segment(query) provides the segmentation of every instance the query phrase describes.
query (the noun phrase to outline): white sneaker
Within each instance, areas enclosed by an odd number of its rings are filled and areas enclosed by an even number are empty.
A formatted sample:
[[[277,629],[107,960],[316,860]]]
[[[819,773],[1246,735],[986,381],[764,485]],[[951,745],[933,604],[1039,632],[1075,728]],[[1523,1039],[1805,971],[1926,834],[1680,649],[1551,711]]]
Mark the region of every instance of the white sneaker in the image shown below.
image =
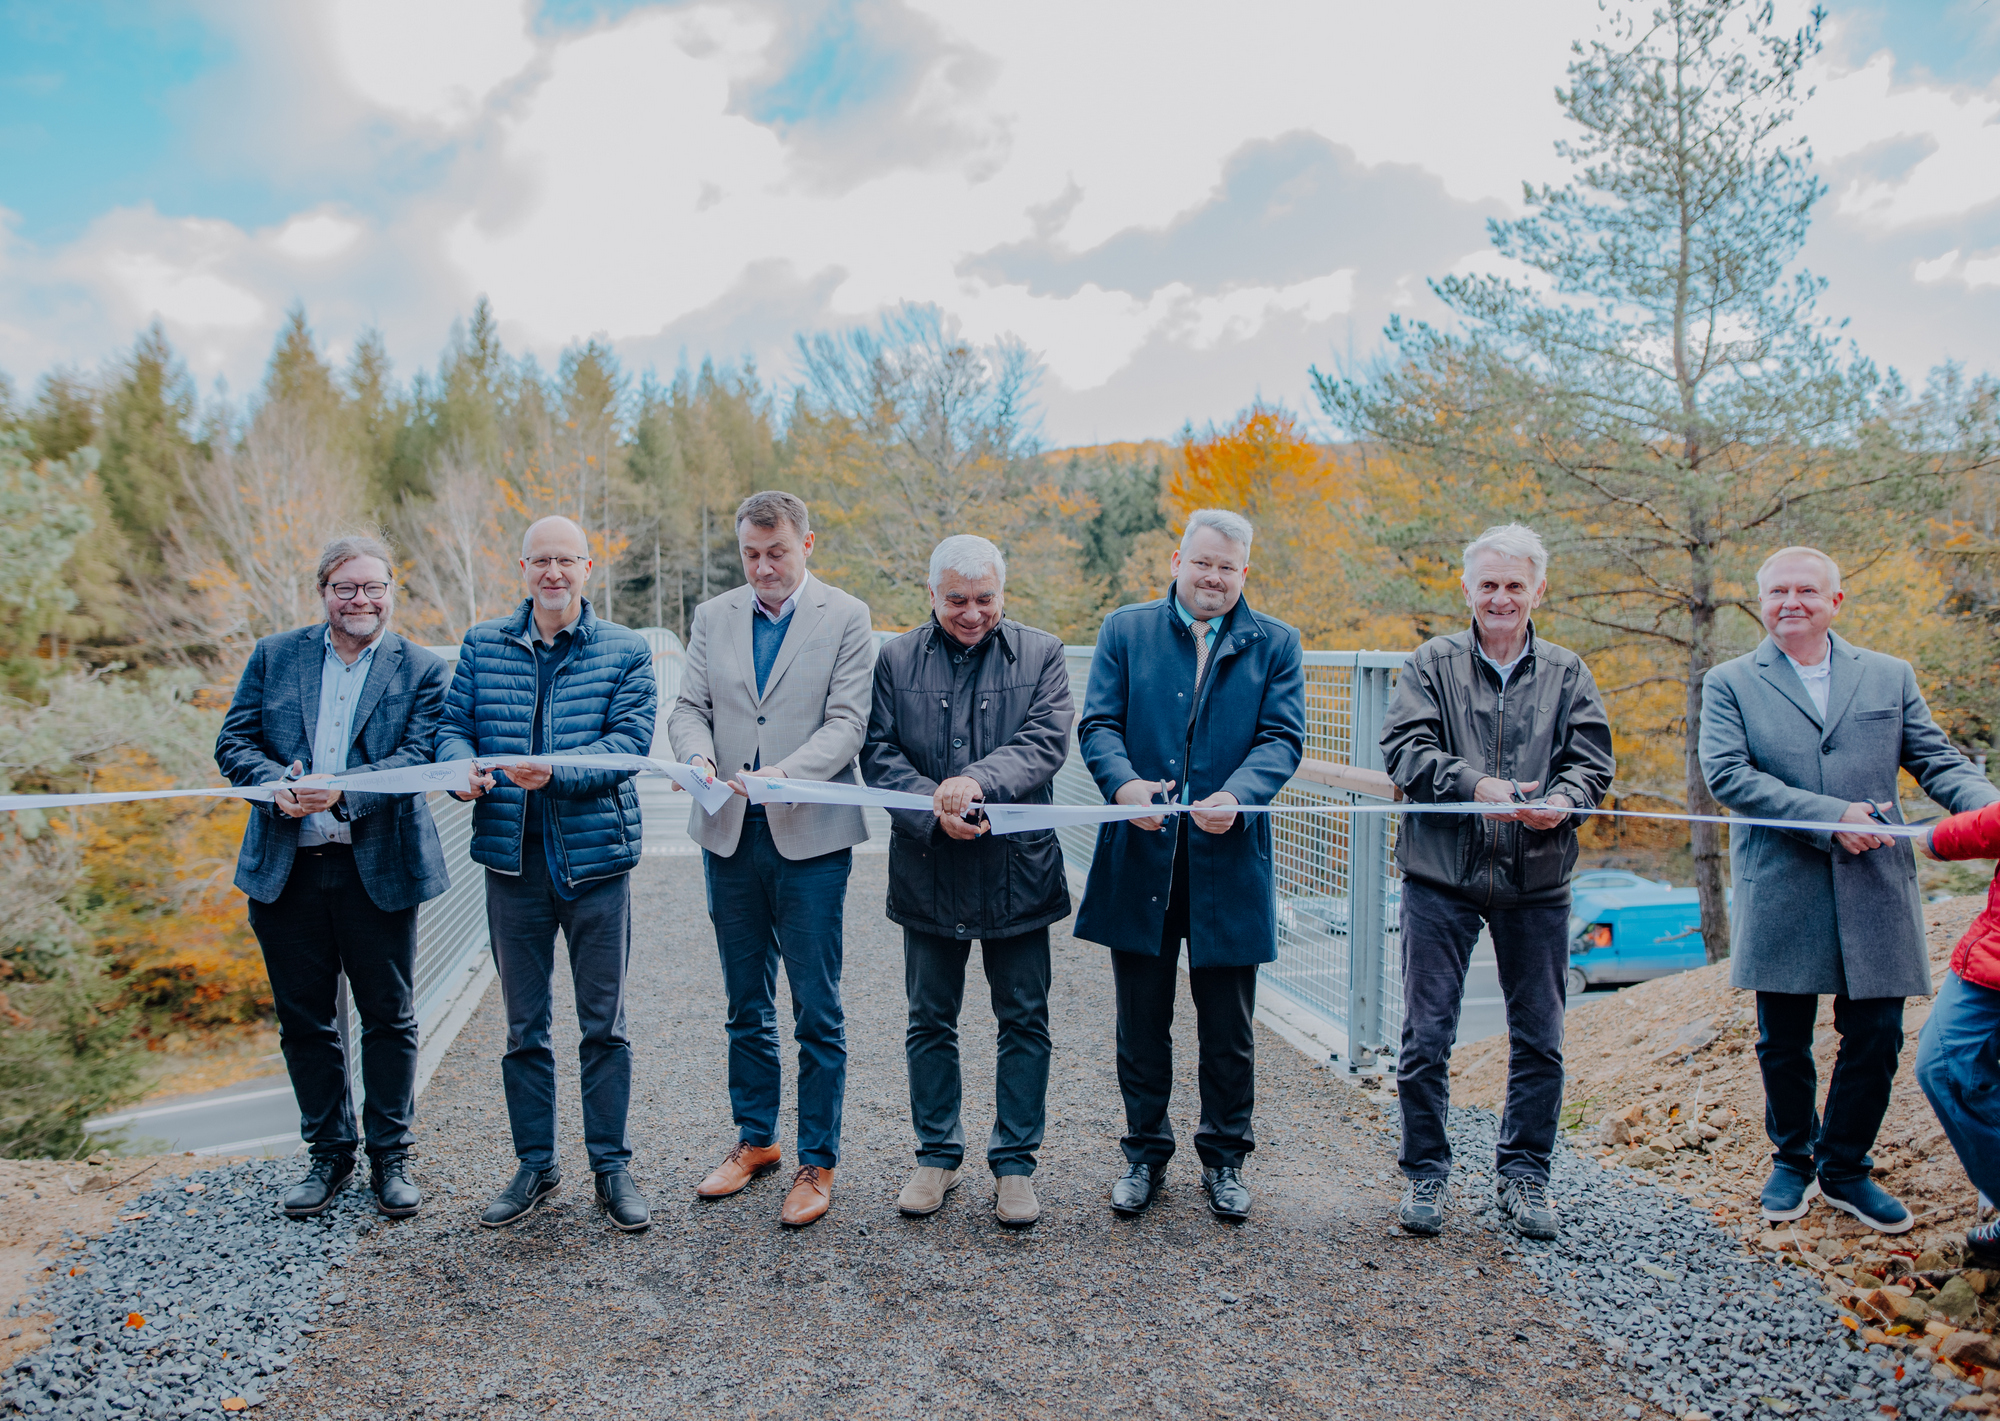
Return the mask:
[[[923,1217],[935,1213],[942,1207],[946,1196],[960,1181],[962,1170],[920,1166],[914,1172],[898,1196],[897,1207],[902,1214],[912,1217]]]

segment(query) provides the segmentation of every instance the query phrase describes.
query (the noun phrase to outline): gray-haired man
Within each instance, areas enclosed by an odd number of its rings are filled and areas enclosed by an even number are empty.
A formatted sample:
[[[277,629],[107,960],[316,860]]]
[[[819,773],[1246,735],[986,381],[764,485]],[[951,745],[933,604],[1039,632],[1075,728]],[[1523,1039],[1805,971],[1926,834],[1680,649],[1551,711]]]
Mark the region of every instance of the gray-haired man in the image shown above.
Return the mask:
[[[1402,670],[1380,742],[1389,775],[1412,801],[1508,803],[1536,798],[1544,804],[1480,817],[1410,815],[1399,828],[1397,850],[1402,876],[1404,1023],[1397,1072],[1404,1135],[1400,1163],[1408,1182],[1399,1220],[1409,1233],[1433,1235],[1442,1229],[1452,1157],[1444,1129],[1449,1103],[1449,1067],[1467,966],[1483,924],[1493,938],[1510,1039],[1509,1087],[1496,1150],[1500,1206],[1520,1233],[1552,1239],[1558,1226],[1545,1192],[1562,1095],[1570,878],[1579,852],[1571,809],[1596,807],[1616,772],[1609,727],[1591,671],[1575,653],[1536,637],[1530,615],[1546,593],[1547,554],[1533,529],[1507,525],[1488,529],[1464,549],[1462,588],[1474,619],[1469,630],[1425,642]]]
[[[908,1021],[906,1045],[918,1166],[897,1201],[905,1216],[934,1214],[960,1178],[965,1146],[957,1031],[971,941],[978,938],[998,1032],[995,1121],[986,1152],[996,1182],[995,1215],[1004,1227],[1027,1227],[1040,1217],[1031,1179],[1043,1135],[1049,1060],[1050,923],[1069,915],[1070,903],[1060,846],[1053,830],[995,837],[972,811],[981,803],[1051,803],[1053,779],[1066,758],[1073,711],[1061,639],[1003,617],[1005,562],[998,548],[985,538],[960,534],[938,544],[928,570],[933,619],[884,645],[875,665],[872,709],[861,763],[871,786],[931,795],[931,811],[893,810],[887,914],[904,928]]]

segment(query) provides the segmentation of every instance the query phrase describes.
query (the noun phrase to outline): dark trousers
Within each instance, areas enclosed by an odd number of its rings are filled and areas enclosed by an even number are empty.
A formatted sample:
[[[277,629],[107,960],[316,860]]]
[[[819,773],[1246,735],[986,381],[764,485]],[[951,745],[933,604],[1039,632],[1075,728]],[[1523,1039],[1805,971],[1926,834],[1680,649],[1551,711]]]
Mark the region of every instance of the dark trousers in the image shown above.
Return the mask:
[[[263,951],[280,1026],[282,1050],[301,1115],[301,1134],[314,1157],[354,1155],[358,1142],[350,1086],[337,1023],[337,979],[344,971],[360,1018],[366,1150],[372,1159],[405,1153],[411,1147],[420,1030],[413,1009],[413,976],[418,909],[383,912],[368,898],[348,845],[300,850],[283,891],[273,904],[249,901],[249,921]]]
[[[996,1111],[986,1158],[994,1176],[1033,1175],[1044,1133],[1051,1046],[1048,999],[1051,976],[1050,935],[1045,927],[1017,936],[981,940],[981,958],[998,1027],[995,1089]],[[909,1012],[906,1039],[912,1118],[918,1141],[918,1164],[956,1170],[965,1156],[958,1026],[971,941],[905,929],[905,980]]]
[[[1112,951],[1116,995],[1118,1072],[1128,1129],[1120,1144],[1128,1162],[1163,1166],[1175,1153],[1176,1141],[1168,1116],[1173,1074],[1172,1031],[1181,945],[1189,931],[1187,816],[1176,816],[1178,840],[1161,951],[1157,956]],[[1203,1166],[1240,1168],[1254,1147],[1252,1125],[1255,1091],[1254,1016],[1257,969],[1254,965],[1190,968],[1189,979],[1197,1023],[1200,1118],[1194,1140]]]
[[[735,853],[725,856],[703,851],[708,907],[716,935],[727,997],[728,1074],[732,1113],[742,1141],[764,1148],[776,1143],[782,1072],[775,1003],[777,966],[783,961],[792,1000],[793,1030],[799,1053],[797,1158],[800,1164],[832,1169],[838,1162],[847,1057],[841,996],[844,900],[853,859],[849,848],[793,862],[778,853],[763,815],[748,815]]]
[[[1986,1200],[2000,1199],[2000,991],[1968,981],[1947,971],[1921,1033],[1916,1060],[1917,1079],[1973,1185]]]
[[[1402,1121],[1401,1170],[1408,1179],[1448,1177],[1452,1158],[1445,1127],[1450,1103],[1449,1062],[1456,1035],[1466,973],[1483,922],[1493,940],[1508,1029],[1510,1052],[1506,1101],[1496,1143],[1496,1174],[1546,1183],[1560,1113],[1564,1078],[1562,1048],[1569,948],[1567,904],[1537,907],[1484,907],[1412,879],[1402,884],[1402,959],[1404,1014],[1397,1074]]]
[[[580,1033],[579,1054],[584,1140],[593,1174],[628,1168],[631,1158],[627,1127],[631,1082],[631,1051],[625,1025],[624,994],[630,947],[629,874],[584,885],[574,900],[564,900],[553,890],[546,855],[531,841],[522,855],[523,872],[517,876],[486,872],[486,904],[492,948],[503,992],[508,1031],[502,1074],[515,1152],[522,1167],[543,1171],[555,1165],[557,1142],[556,1071],[551,1035],[556,932],[560,929],[567,947]]]
[[[1823,1122],[1816,1108],[1817,1084],[1812,1042],[1819,998],[1815,995],[1759,992],[1757,998],[1759,1033],[1757,1051],[1766,1097],[1766,1126],[1776,1162],[1810,1179],[1815,1173],[1838,1184],[1866,1176],[1874,1165],[1869,1153],[1886,1111],[1903,1041],[1904,998],[1834,999],[1834,1024],[1841,1040],[1828,1088]]]

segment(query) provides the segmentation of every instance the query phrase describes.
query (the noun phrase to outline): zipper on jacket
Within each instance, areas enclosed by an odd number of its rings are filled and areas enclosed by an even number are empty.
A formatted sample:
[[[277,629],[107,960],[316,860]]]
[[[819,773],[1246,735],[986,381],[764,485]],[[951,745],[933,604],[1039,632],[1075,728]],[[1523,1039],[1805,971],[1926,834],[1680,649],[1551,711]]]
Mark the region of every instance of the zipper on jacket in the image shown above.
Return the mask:
[[[1498,712],[1496,724],[1495,763],[1494,773],[1497,778],[1504,763],[1505,699],[1508,684],[1503,679],[1498,698]],[[1489,816],[1488,820],[1492,831],[1492,843],[1489,855],[1489,893],[1487,906],[1491,907],[1497,894],[1497,863],[1502,824]]]

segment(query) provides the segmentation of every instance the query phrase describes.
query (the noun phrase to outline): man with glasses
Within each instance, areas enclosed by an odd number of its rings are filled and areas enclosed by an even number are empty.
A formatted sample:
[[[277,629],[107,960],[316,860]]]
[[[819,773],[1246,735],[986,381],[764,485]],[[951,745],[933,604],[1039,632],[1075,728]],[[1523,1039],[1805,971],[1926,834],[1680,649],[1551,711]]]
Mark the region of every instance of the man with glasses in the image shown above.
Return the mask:
[[[327,621],[261,639],[251,653],[216,745],[217,766],[234,785],[287,781],[272,803],[252,805],[235,879],[249,899],[249,920],[263,950],[310,1166],[282,1203],[288,1216],[304,1217],[324,1212],[354,1173],[357,1148],[364,1138],[378,1210],[394,1218],[415,1213],[422,1198],[405,1173],[411,1146],[419,1036],[412,997],[418,906],[449,887],[444,855],[424,796],[344,793],[314,786],[332,775],[427,764],[449,674],[440,657],[388,630],[393,604],[389,550],[375,538],[355,537],[332,541],[321,556],[316,577]],[[358,1137],[337,1018],[336,980],[344,972],[361,1018],[365,1131]]]
[[[629,872],[641,859],[641,818],[631,771],[521,765],[494,773],[474,768],[468,797],[476,800],[471,855],[486,868],[487,917],[509,1028],[502,1077],[519,1168],[480,1219],[485,1227],[504,1227],[527,1217],[558,1185],[555,1060],[551,1034],[556,932],[567,945],[578,1019],[584,1139],[598,1204],[616,1228],[633,1233],[649,1226],[649,1208],[629,1172],[630,1047],[624,1023],[631,914]],[[582,591],[593,565],[584,532],[566,517],[546,517],[529,526],[519,560],[528,597],[508,616],[480,623],[467,631],[441,720],[438,761],[493,755],[645,755],[652,742],[657,695],[650,648],[636,632],[598,618]]]

